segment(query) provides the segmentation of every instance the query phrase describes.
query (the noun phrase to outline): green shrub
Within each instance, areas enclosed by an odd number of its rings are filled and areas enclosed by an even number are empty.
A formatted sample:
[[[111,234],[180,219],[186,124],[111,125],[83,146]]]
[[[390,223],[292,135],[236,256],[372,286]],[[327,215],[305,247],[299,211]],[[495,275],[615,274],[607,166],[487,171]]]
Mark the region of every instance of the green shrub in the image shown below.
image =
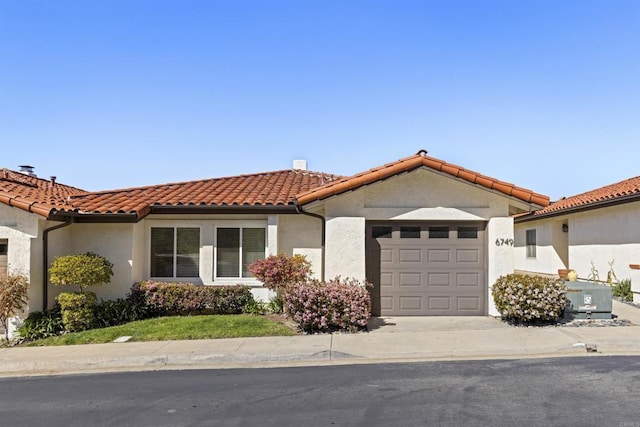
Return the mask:
[[[55,258],[49,270],[51,283],[55,285],[65,286],[78,285],[81,293],[84,287],[99,286],[111,282],[113,264],[103,257],[94,253],[88,252],[83,254],[63,256]]]
[[[57,335],[63,332],[64,328],[60,306],[56,305],[55,307],[49,310],[30,313],[24,321],[22,325],[18,330],[19,336],[25,339],[31,341]]]
[[[624,279],[618,283],[614,285],[613,290],[613,295],[620,298],[624,301],[633,301],[633,294],[631,290],[631,279]]]
[[[283,313],[284,309],[284,302],[283,298],[279,297],[272,297],[267,304],[267,310],[272,313],[279,314]]]
[[[261,301],[257,301],[253,299],[247,303],[243,308],[243,313],[247,314],[260,315],[264,315],[267,311],[267,304]]]
[[[566,287],[561,280],[536,276],[516,274],[511,274],[500,277],[493,286],[493,296],[495,304],[503,319],[513,323],[533,323],[541,321],[557,321],[566,306]]]
[[[143,307],[148,316],[211,314],[239,314],[243,312],[243,308],[254,299],[248,286],[214,286],[196,285],[188,283],[173,283],[150,281],[143,281],[132,286],[129,299],[135,301]]]
[[[128,299],[121,299],[102,301],[94,307],[94,327],[98,328],[115,326],[138,320],[144,319],[146,314],[145,311]]]
[[[63,293],[59,294],[56,300],[60,305],[62,313],[62,319],[65,330],[72,332],[86,330],[92,328],[95,322],[95,317],[94,310],[97,302],[97,298],[95,294],[91,292],[76,292],[72,293]]]

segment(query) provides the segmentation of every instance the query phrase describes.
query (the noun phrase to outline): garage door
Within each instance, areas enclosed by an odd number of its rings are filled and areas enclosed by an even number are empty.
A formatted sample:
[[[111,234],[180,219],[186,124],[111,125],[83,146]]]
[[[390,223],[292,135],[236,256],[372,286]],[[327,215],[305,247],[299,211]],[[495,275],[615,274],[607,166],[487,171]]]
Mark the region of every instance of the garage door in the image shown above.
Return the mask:
[[[418,315],[486,315],[486,298],[484,244],[484,224],[447,224],[405,223],[399,224],[369,223],[367,227],[367,277],[375,285],[372,292],[373,314],[385,316]]]

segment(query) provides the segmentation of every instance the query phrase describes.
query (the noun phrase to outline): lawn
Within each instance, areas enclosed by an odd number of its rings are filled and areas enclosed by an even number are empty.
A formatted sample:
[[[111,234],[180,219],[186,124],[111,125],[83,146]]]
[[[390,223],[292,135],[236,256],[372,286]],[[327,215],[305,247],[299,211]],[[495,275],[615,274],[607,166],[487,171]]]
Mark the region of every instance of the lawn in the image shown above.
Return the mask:
[[[279,321],[272,320],[264,316],[248,315],[207,315],[205,316],[184,316],[162,317],[137,321],[118,326],[65,334],[36,341],[28,344],[30,346],[48,346],[81,344],[108,343],[121,336],[131,336],[131,341],[187,340],[225,338],[276,336],[288,336],[297,334],[292,328]]]

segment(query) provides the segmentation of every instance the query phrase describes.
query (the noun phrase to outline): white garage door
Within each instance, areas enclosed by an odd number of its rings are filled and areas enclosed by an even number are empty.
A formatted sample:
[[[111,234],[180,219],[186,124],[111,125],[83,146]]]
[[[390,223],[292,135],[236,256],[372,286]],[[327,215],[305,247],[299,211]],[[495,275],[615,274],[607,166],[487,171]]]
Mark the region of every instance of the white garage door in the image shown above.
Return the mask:
[[[391,224],[369,223],[367,229],[367,267],[368,279],[374,283],[372,298],[374,314],[386,316],[413,315],[486,315],[486,297],[484,247],[484,224],[447,224],[409,223]]]

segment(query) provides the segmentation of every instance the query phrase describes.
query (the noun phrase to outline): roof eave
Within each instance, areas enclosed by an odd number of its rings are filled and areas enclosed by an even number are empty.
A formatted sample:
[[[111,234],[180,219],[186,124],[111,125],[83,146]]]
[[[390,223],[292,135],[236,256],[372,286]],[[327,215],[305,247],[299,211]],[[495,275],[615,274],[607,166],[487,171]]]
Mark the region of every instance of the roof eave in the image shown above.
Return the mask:
[[[226,213],[243,214],[254,214],[258,213],[273,214],[281,214],[296,213],[296,209],[295,204],[291,203],[286,205],[181,205],[177,206],[153,205],[149,207],[149,214],[222,214]]]
[[[578,206],[536,215],[535,212],[518,218],[514,218],[514,223],[521,223],[544,219],[592,210],[607,207],[633,202],[640,201],[640,193],[630,195],[621,197],[614,199],[609,199]]]

